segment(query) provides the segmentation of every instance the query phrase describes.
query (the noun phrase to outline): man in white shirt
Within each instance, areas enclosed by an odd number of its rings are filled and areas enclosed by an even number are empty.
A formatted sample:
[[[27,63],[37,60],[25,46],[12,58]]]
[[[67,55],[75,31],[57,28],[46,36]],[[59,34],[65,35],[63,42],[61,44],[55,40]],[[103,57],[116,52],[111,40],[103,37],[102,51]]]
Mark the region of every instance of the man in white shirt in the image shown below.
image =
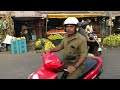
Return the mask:
[[[91,21],[86,27],[86,29],[85,29],[87,33],[92,33],[93,31],[93,27]]]

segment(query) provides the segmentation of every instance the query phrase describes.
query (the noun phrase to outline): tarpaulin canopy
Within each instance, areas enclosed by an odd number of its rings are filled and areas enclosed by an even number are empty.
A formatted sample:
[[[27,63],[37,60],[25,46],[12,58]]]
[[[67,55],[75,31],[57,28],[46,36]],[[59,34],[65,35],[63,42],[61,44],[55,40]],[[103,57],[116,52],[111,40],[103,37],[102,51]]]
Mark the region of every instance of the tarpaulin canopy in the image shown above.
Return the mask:
[[[79,18],[88,17],[92,17],[103,16],[105,15],[97,13],[95,14],[90,13],[88,14],[48,14],[47,17],[50,18],[61,18],[74,17]]]

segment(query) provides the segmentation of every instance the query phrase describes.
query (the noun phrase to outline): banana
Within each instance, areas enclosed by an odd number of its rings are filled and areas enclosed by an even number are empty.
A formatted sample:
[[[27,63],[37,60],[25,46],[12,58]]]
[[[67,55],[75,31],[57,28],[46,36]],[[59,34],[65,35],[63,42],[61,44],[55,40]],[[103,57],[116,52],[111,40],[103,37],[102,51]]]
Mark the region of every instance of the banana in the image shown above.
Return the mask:
[[[117,46],[120,46],[120,34],[118,34],[114,35],[116,34],[108,36],[105,38],[104,37],[102,44],[104,45],[115,46],[113,47]]]

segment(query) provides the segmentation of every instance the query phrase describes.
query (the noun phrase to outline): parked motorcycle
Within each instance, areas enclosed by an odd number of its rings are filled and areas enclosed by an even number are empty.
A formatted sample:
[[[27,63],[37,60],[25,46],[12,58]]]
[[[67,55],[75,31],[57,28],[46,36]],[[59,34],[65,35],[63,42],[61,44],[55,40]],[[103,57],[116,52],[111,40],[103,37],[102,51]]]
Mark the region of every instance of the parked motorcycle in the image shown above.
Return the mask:
[[[66,79],[67,75],[69,74],[66,68],[64,62],[63,64],[62,60],[60,60],[56,54],[52,52],[46,52],[48,53],[44,53],[42,57],[43,65],[44,66],[40,66],[36,71],[31,74],[30,75],[28,78],[29,79],[58,79],[58,72],[62,72],[62,71],[64,72],[61,78],[62,79]],[[102,61],[101,57],[91,56],[93,57],[90,57],[86,60],[84,64],[85,64],[85,67],[83,72],[79,77],[78,79],[99,79],[100,74],[101,76],[102,70]]]

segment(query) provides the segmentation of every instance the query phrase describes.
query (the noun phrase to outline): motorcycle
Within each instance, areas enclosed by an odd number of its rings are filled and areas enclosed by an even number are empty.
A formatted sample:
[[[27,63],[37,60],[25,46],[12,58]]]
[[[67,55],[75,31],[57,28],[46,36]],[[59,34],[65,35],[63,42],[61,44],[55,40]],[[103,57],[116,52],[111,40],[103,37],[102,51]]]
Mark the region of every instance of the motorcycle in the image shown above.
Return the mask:
[[[69,74],[66,68],[64,62],[63,64],[62,60],[60,60],[56,54],[52,52],[48,52],[44,53],[42,57],[43,65],[44,66],[40,66],[36,71],[29,75],[28,79],[58,79],[58,72],[64,72],[62,76],[61,75],[61,79],[66,79],[66,78],[68,75]],[[85,67],[82,74],[80,75],[78,79],[99,79],[100,74],[101,76],[102,70],[102,58],[100,57],[93,56],[88,58],[87,59],[84,64],[85,66]]]
[[[95,40],[98,46],[97,50],[96,51],[95,56],[100,56],[102,53],[102,48],[100,46],[100,41],[99,43],[98,38],[96,34],[94,33],[88,33],[88,35],[90,38],[90,40]]]

